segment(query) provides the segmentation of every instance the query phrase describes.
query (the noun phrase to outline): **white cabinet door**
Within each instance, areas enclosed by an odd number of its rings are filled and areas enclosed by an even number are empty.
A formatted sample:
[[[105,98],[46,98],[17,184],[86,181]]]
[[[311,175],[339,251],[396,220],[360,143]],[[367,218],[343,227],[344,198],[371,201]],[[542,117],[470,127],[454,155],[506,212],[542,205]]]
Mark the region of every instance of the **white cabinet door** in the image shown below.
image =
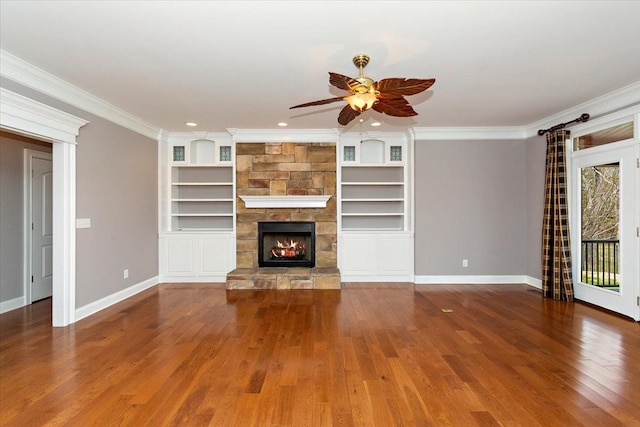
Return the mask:
[[[172,236],[161,238],[161,251],[162,255],[161,260],[163,275],[172,276],[191,276],[195,274],[195,267],[194,263],[195,257],[195,243],[192,236]]]
[[[366,281],[389,281],[398,282],[413,281],[413,236],[409,233],[348,233],[339,237],[339,250],[338,255],[340,271],[343,281],[361,282]]]
[[[352,275],[371,275],[375,269],[375,258],[374,251],[375,247],[373,235],[350,235],[342,237],[342,242],[338,256],[340,260],[340,267],[341,274]]]
[[[200,248],[199,253],[200,259],[198,273],[199,276],[210,276],[225,275],[228,273],[231,259],[230,240],[225,234],[221,236],[200,236],[199,243]]]
[[[409,269],[412,263],[413,255],[412,246],[413,240],[404,235],[378,235],[376,241],[376,247],[378,274],[383,276],[394,275],[405,275],[411,273]]]
[[[235,268],[235,241],[232,233],[209,234],[189,233],[168,233],[160,237],[160,268],[162,280],[166,282],[176,281],[187,282],[225,282],[227,273]]]

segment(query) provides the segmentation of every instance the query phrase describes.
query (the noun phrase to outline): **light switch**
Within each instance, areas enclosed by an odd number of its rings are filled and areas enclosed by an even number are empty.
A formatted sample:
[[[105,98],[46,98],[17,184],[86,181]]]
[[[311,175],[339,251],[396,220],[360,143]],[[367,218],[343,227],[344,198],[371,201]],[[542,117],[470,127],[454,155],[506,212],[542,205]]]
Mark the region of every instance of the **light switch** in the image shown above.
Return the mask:
[[[76,227],[77,229],[86,228],[90,228],[91,226],[91,219],[89,218],[78,218],[76,221]]]

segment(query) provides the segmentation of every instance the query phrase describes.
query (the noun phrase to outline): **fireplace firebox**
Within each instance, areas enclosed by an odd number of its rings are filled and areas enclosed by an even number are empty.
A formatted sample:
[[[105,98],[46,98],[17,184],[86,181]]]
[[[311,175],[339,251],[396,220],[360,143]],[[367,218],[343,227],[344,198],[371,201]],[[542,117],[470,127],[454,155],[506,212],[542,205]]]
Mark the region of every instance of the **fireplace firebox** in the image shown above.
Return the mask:
[[[289,221],[273,221],[271,222],[258,222],[258,263],[259,267],[307,267],[311,268],[315,266],[315,222]]]

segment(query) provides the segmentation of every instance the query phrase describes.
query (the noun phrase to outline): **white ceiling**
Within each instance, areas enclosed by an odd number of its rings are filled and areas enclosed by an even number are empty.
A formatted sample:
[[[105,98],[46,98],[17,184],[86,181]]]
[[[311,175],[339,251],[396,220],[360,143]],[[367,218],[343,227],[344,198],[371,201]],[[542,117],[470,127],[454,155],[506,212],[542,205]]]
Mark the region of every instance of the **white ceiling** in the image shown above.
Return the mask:
[[[351,57],[364,52],[372,57],[364,73],[375,80],[387,77],[436,78],[436,83],[428,92],[408,97],[419,116],[399,119],[368,111],[365,126],[378,119],[384,124],[379,130],[397,130],[409,127],[526,126],[603,95],[640,81],[640,1],[210,1],[0,1],[0,48],[120,108],[154,126],[173,132],[191,131],[183,123],[194,120],[201,131],[222,131],[228,128],[253,129],[275,129],[282,120],[295,129],[343,128],[336,121],[342,102],[290,111],[289,106],[344,94],[328,84],[328,71],[353,76],[358,74]]]

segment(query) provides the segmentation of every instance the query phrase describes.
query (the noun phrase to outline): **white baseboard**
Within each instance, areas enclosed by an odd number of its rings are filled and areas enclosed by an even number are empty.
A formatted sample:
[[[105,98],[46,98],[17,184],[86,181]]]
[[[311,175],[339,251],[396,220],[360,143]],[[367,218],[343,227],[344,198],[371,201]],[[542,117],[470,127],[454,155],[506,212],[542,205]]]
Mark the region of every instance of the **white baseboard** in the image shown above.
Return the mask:
[[[539,288],[537,289],[542,289],[542,280],[529,276],[525,276],[525,283],[534,287]]]
[[[226,283],[226,276],[205,276],[201,277],[193,276],[170,276],[164,275],[159,277],[160,283]]]
[[[383,276],[377,276],[357,275],[353,275],[341,274],[340,278],[341,282],[403,282],[414,283],[414,275]]]
[[[9,300],[1,302],[0,303],[0,314],[19,308],[24,307],[26,304],[26,300],[24,296],[23,296]]]
[[[418,276],[415,276],[415,284],[516,284],[529,283],[528,276],[520,275],[448,275],[426,275]]]
[[[144,281],[122,290],[96,301],[76,309],[75,314],[75,321],[78,321],[86,317],[96,313],[110,306],[126,299],[158,284],[159,280],[158,276],[155,276]]]

